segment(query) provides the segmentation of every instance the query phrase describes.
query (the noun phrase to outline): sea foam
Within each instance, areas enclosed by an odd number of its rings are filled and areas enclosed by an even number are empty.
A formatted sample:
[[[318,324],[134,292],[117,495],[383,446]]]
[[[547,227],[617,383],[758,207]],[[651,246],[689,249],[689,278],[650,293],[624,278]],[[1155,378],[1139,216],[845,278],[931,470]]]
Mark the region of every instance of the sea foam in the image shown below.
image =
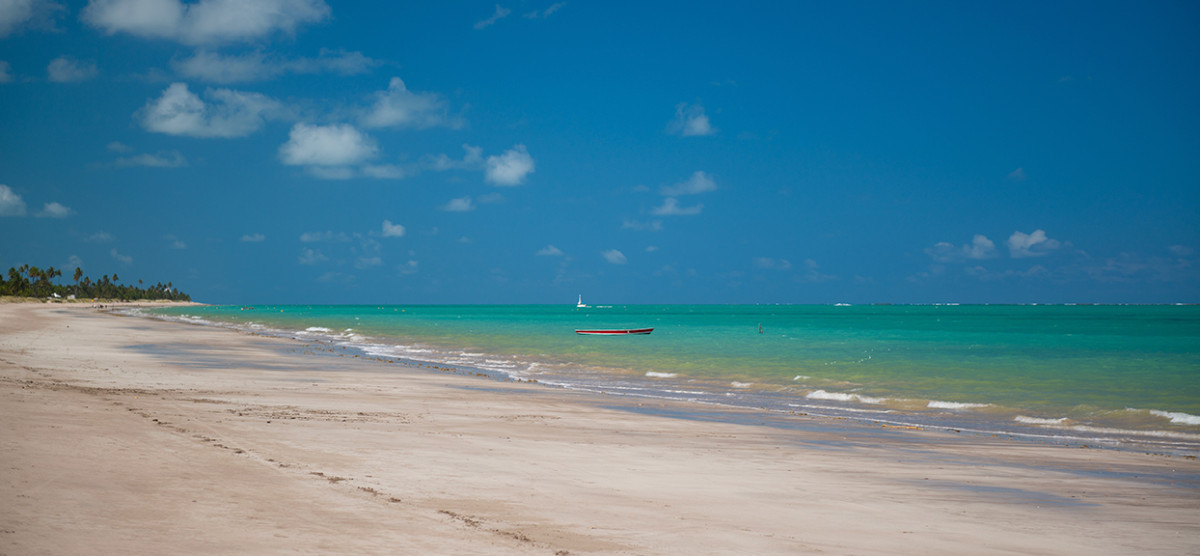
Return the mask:
[[[1179,412],[1172,412],[1157,410],[1149,410],[1150,414],[1169,419],[1171,423],[1183,425],[1200,425],[1200,416]]]
[[[927,407],[933,409],[950,409],[954,410],[961,409],[973,409],[985,407],[988,407],[992,404],[980,403],[972,403],[952,402],[932,400],[928,402]]]
[[[886,401],[886,398],[871,397],[858,394],[850,393],[828,392],[824,390],[816,390],[805,396],[810,399],[839,401],[848,402],[857,402],[869,404],[880,404]]]
[[[1025,424],[1038,425],[1059,425],[1065,422],[1067,419],[1066,417],[1058,418],[1044,418],[1030,417],[1022,415],[1014,416],[1014,421]]]

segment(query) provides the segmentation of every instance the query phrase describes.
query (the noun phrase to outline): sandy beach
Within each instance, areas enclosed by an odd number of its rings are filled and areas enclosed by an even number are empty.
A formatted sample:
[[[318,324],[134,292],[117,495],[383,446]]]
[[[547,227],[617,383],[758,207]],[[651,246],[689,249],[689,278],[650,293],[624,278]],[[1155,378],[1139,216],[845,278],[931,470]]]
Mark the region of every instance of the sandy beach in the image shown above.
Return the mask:
[[[1200,553],[1200,463],[1195,458],[1047,444],[937,431],[905,430],[842,421],[597,395],[354,357],[294,340],[263,337],[222,329],[108,314],[81,304],[0,304],[0,554],[641,554],[1132,554]]]

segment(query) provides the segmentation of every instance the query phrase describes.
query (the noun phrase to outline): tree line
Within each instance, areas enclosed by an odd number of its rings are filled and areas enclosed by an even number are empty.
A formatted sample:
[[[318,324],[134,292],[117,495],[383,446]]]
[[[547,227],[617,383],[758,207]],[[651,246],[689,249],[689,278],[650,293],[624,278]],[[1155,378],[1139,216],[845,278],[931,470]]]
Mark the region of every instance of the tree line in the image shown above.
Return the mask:
[[[190,296],[176,289],[170,281],[165,284],[160,282],[144,288],[142,280],[137,280],[137,286],[130,284],[121,284],[118,274],[106,275],[95,281],[85,276],[80,268],[75,269],[73,275],[74,284],[58,284],[53,281],[62,276],[62,271],[53,267],[43,269],[28,265],[8,269],[7,277],[0,277],[0,295],[41,298],[48,298],[57,295],[64,298],[73,295],[77,298],[94,298],[131,300],[156,300],[191,301]]]

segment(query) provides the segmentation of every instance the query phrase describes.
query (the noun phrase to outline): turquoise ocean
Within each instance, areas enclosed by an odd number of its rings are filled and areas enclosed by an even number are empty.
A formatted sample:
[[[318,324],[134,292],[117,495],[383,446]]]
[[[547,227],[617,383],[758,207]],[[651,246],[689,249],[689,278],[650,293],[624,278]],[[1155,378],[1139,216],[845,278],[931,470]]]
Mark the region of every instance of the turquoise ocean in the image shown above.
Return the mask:
[[[1188,453],[1200,452],[1200,306],[1093,306],[872,305],[850,306],[780,305],[649,305],[576,307],[572,305],[368,306],[286,306],[193,306],[143,311],[154,317],[315,342],[388,361],[438,365],[563,388],[751,408],[783,414],[805,414],[1060,442],[1133,447]],[[574,329],[654,327],[651,335],[614,337],[577,335]]]

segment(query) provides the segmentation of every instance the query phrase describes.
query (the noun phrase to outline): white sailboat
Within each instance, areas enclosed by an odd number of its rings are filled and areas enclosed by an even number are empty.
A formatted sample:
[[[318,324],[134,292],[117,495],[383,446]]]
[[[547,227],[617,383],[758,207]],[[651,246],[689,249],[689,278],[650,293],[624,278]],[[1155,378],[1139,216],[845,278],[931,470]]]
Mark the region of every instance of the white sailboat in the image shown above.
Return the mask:
[[[579,299],[577,304],[577,308],[587,308],[588,306],[582,302],[582,297],[580,294]]]

